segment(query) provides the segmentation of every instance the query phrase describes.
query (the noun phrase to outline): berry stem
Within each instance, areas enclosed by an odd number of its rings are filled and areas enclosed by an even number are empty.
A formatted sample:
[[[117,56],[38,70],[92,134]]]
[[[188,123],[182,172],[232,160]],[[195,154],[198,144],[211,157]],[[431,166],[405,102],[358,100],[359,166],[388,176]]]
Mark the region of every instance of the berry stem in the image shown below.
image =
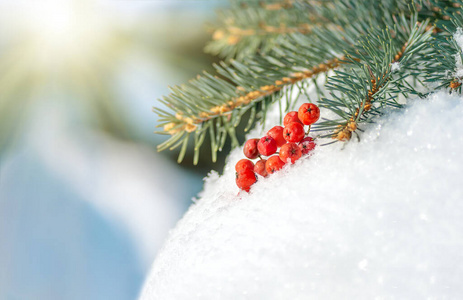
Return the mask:
[[[311,126],[310,124],[306,133],[306,136],[308,136],[310,132],[311,128]]]

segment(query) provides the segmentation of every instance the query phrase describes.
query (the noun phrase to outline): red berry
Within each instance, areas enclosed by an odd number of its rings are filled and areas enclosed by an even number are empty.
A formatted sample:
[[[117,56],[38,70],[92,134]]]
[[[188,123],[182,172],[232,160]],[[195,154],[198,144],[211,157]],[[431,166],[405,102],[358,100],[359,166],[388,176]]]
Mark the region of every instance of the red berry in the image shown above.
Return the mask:
[[[280,158],[280,157],[275,155],[269,158],[266,163],[266,170],[268,174],[272,174],[277,171],[281,169],[285,164]]]
[[[310,152],[314,149],[316,145],[314,139],[311,137],[306,137],[299,143],[299,147],[304,155],[308,154]]]
[[[257,161],[255,165],[254,166],[254,172],[264,177],[267,177],[268,175],[267,171],[266,170],[266,161],[268,160],[262,159],[258,161]]]
[[[301,123],[293,122],[285,126],[283,133],[283,135],[286,141],[290,142],[295,143],[299,142],[304,138],[305,134],[303,125]]]
[[[311,103],[305,103],[300,106],[300,107],[298,111],[298,117],[304,125],[311,125],[317,121],[319,119],[320,115],[320,109],[315,104]]]
[[[298,113],[297,111],[294,111],[287,113],[283,120],[283,124],[285,127],[289,124],[293,122],[297,122],[301,124],[302,124],[301,120],[298,117]]]
[[[247,159],[241,159],[236,163],[235,168],[236,172],[240,172],[247,169],[252,170],[254,169],[254,165],[253,162]]]
[[[269,156],[275,153],[278,147],[276,141],[270,136],[263,136],[259,141],[257,145],[258,151],[261,154],[265,156]]]
[[[284,162],[288,162],[289,159],[292,164],[302,156],[301,148],[300,150],[299,146],[296,143],[287,143],[281,147],[279,154],[280,159]]]
[[[281,126],[275,126],[267,132],[267,135],[272,137],[276,141],[277,145],[277,147],[280,147],[286,143],[286,141],[283,136],[283,129],[285,129]]]
[[[243,151],[245,156],[250,159],[254,159],[257,158],[259,153],[258,154],[257,144],[259,141],[259,139],[249,139],[244,145]]]
[[[239,188],[246,191],[247,192],[249,192],[250,188],[257,180],[257,178],[253,170],[247,169],[244,170],[240,172],[236,172],[236,183]]]

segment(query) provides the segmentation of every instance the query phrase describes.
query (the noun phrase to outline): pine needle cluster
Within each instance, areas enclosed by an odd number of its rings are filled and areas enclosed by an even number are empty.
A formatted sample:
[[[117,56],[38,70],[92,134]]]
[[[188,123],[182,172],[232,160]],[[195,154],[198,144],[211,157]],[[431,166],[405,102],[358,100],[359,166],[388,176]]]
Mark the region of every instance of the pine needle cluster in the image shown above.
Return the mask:
[[[160,118],[161,133],[171,137],[157,147],[159,151],[180,148],[179,162],[184,158],[190,139],[194,142],[194,164],[198,163],[200,149],[207,136],[211,144],[213,162],[228,138],[232,143],[232,147],[238,146],[237,130],[241,122],[246,122],[245,131],[249,130],[257,118],[264,122],[268,107],[273,103],[278,102],[289,109],[298,97],[306,94],[307,87],[314,86],[318,92],[317,104],[333,112],[336,118],[319,121],[314,129],[323,138],[334,141],[348,141],[361,130],[362,124],[372,122],[388,107],[400,108],[402,104],[398,100],[400,96],[416,95],[422,98],[436,88],[446,88],[454,92],[460,92],[463,78],[462,51],[455,34],[463,30],[462,5],[461,0],[445,1],[423,0],[408,1],[402,0],[380,1],[358,0],[315,0],[239,1],[231,0],[230,9],[221,12],[221,22],[213,32],[211,41],[206,47],[206,51],[220,56],[224,61],[215,65],[215,74],[204,73],[185,84],[171,88],[171,93],[159,100],[169,109],[153,108]],[[328,78],[323,90],[316,84],[319,75]]]

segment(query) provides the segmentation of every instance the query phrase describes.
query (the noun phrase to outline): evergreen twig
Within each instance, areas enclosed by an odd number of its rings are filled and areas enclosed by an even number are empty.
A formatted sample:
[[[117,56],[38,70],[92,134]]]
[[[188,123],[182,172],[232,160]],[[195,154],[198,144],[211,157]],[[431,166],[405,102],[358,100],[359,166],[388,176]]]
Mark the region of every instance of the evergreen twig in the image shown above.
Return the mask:
[[[206,73],[184,85],[171,87],[172,93],[160,100],[168,109],[154,108],[160,117],[160,133],[172,135],[169,139],[159,146],[157,150],[172,149],[182,146],[179,161],[183,158],[190,136],[194,141],[194,164],[198,162],[200,148],[208,134],[211,141],[213,162],[229,136],[233,146],[237,146],[236,127],[240,124],[245,113],[250,112],[247,131],[258,115],[264,120],[269,104],[286,98],[287,109],[293,105],[294,99],[290,96],[296,85],[299,94],[304,94],[307,84],[314,84],[319,94],[319,105],[328,108],[339,117],[334,120],[322,120],[313,130],[323,131],[322,136],[331,137],[337,140],[349,140],[361,123],[372,122],[385,106],[400,107],[398,96],[412,94],[425,95],[409,82],[410,78],[417,83],[437,82],[454,90],[461,87],[461,78],[449,78],[448,69],[455,70],[455,54],[462,55],[450,32],[463,24],[461,17],[461,0],[449,1],[419,0],[412,1],[398,0],[385,1],[351,0],[318,1],[284,0],[280,1],[265,1],[256,5],[233,4],[228,14],[231,18],[224,18],[224,35],[239,33],[239,42],[220,46],[218,42],[214,51],[226,57],[239,57],[215,65],[216,75]],[[316,83],[316,77],[325,73],[329,78],[326,86],[330,94],[326,97]],[[318,18],[323,24],[316,24],[306,31],[298,30],[301,24],[309,24],[310,18]],[[289,20],[288,15],[297,11],[299,17]],[[440,66],[441,72],[429,72],[436,65]],[[432,34],[435,39],[434,48],[430,47]],[[328,70],[335,70],[334,76],[328,76]],[[275,19],[276,23],[262,22]],[[276,18],[267,19],[271,15]]]

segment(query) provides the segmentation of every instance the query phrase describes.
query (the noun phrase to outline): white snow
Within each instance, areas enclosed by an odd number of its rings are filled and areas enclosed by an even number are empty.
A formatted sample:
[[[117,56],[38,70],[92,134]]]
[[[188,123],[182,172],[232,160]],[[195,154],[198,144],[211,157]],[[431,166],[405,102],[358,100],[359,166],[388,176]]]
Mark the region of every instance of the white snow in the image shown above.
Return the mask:
[[[400,63],[398,62],[393,62],[391,65],[391,71],[394,72],[399,71],[401,67]]]
[[[455,41],[460,48],[460,52],[455,55],[456,68],[455,71],[453,75],[454,78],[462,78],[463,76],[463,65],[462,61],[461,54],[463,51],[463,28],[457,28],[457,30],[454,34],[453,37]]]
[[[463,28],[457,28],[457,30],[454,35],[453,37],[456,42],[460,48],[463,48]]]
[[[140,299],[397,299],[459,299],[463,294],[463,138],[463,98],[438,92],[426,100],[414,100],[406,109],[391,112],[361,134],[361,142],[352,141],[343,148],[341,143],[317,148],[314,155],[256,183],[249,194],[239,193],[234,181],[234,163],[243,157],[241,149],[234,149],[222,176],[214,172],[206,179],[204,191],[171,233],[154,263]]]

